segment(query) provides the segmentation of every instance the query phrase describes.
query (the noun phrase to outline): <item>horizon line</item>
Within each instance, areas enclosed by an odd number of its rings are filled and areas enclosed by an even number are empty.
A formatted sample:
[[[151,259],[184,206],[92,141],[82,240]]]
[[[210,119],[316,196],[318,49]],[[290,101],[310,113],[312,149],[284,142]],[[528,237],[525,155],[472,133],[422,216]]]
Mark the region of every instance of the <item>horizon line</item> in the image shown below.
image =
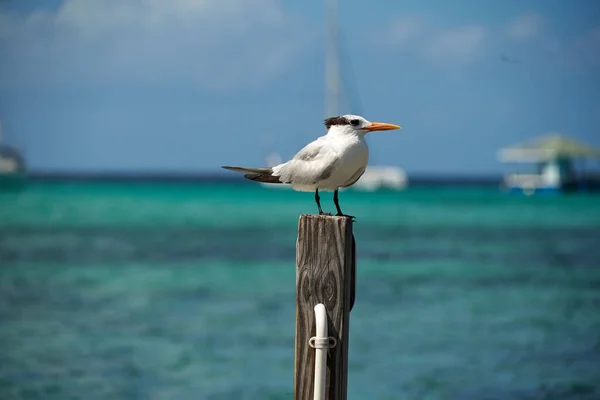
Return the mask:
[[[55,181],[72,182],[76,181],[127,182],[190,182],[201,183],[252,183],[241,176],[215,173],[171,172],[79,172],[48,171],[44,172],[31,172],[26,175],[28,179],[36,181]],[[468,185],[496,185],[501,184],[502,174],[471,175],[463,174],[444,175],[432,174],[412,174],[408,181],[409,186],[414,185],[443,184]]]

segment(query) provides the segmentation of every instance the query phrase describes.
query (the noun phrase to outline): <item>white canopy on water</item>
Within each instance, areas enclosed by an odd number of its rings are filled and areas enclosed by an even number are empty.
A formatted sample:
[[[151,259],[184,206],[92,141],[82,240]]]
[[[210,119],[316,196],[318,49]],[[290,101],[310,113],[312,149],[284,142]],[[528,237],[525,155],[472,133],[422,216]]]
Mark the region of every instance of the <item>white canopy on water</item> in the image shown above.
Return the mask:
[[[590,158],[600,158],[600,149],[597,149],[560,134],[549,134],[532,140],[509,147],[504,148],[499,151],[498,157],[501,162],[542,162],[559,159]]]

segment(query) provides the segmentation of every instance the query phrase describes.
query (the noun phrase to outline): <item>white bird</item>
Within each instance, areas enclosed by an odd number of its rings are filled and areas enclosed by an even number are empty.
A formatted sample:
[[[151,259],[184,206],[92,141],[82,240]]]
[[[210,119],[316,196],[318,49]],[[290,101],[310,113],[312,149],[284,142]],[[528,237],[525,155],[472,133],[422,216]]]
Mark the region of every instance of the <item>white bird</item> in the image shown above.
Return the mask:
[[[355,217],[343,214],[340,208],[338,198],[338,190],[352,185],[363,175],[368,163],[369,151],[365,136],[368,132],[386,130],[400,129],[400,126],[381,122],[371,122],[360,116],[354,115],[345,115],[325,119],[327,133],[304,147],[289,161],[270,168],[249,168],[226,166],[221,167],[229,170],[244,173],[246,178],[258,182],[290,184],[294,190],[315,192],[315,198],[320,216],[324,214],[320,203],[319,190],[334,192],[334,201],[337,211],[336,216]]]

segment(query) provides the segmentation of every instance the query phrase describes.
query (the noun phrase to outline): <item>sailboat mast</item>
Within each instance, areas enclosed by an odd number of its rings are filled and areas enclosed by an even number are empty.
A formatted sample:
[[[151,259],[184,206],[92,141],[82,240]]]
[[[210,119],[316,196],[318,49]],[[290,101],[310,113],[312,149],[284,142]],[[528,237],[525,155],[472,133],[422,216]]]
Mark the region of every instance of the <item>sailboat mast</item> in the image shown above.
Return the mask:
[[[326,10],[326,25],[325,56],[326,78],[325,87],[326,91],[325,96],[325,117],[337,116],[338,112],[340,91],[339,57],[338,18],[338,4],[337,0],[325,0]]]

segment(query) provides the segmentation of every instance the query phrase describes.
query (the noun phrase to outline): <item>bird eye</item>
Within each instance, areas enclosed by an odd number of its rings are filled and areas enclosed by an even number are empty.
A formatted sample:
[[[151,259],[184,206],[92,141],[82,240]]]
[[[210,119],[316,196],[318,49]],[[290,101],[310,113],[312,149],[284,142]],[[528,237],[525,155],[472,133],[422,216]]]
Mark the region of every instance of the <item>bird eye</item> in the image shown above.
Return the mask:
[[[357,126],[361,123],[360,122],[358,119],[354,119],[350,121],[350,124],[353,126]]]

